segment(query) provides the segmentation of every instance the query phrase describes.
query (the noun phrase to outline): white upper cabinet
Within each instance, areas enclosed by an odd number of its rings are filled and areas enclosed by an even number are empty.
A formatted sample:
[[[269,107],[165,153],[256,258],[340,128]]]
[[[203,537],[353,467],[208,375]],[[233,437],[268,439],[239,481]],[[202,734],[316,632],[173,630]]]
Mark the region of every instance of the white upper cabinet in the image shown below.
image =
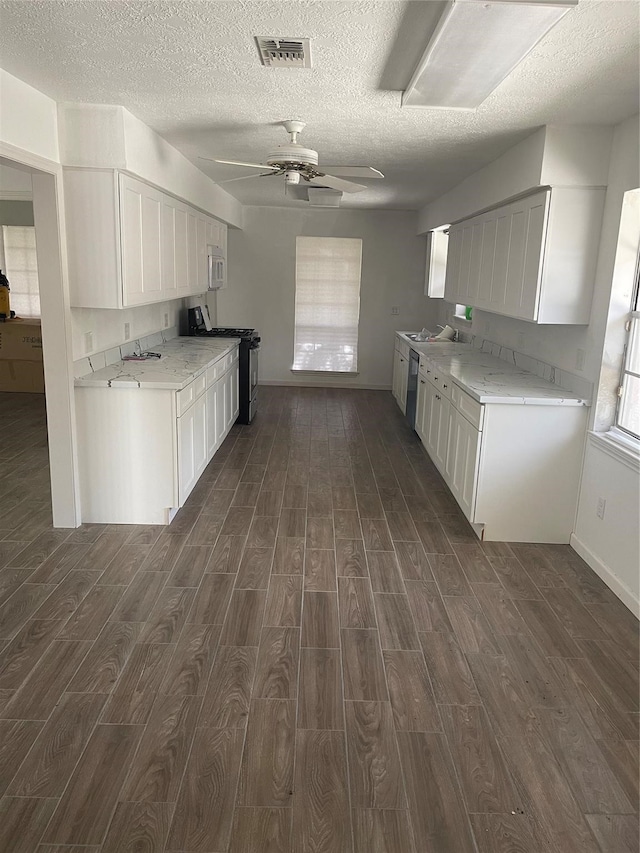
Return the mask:
[[[540,190],[482,213],[451,226],[444,297],[450,302],[471,305],[480,309],[538,323],[555,324],[587,324],[589,320],[605,191],[601,188],[554,187]]]
[[[128,176],[120,175],[120,201],[123,305],[130,306],[160,301],[163,288],[162,272],[163,225],[162,218],[163,194],[139,181]]]
[[[71,301],[73,307],[119,308],[167,301],[206,292],[208,283],[208,245],[223,251],[226,244],[226,225],[136,178],[113,170],[81,169],[64,169],[65,213],[67,234]]]

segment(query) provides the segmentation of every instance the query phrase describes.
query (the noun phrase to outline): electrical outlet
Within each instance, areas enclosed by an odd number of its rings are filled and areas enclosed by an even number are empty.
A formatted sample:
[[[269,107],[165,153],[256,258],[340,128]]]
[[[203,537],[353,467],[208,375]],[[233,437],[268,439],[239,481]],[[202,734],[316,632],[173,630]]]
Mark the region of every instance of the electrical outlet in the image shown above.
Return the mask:
[[[576,354],[576,369],[580,371],[584,371],[586,353],[584,349],[578,347]]]
[[[92,331],[86,331],[84,337],[85,353],[91,353],[94,349],[94,337]]]
[[[598,518],[603,519],[605,518],[606,501],[603,497],[599,497],[597,503],[597,509],[596,511]]]
[[[131,332],[130,331],[130,323],[125,321],[124,326],[124,339],[129,341]]]
[[[164,324],[164,328],[168,328],[169,324],[169,315],[168,313],[164,313],[164,318],[163,322]]]
[[[391,314],[394,315],[399,315],[400,311],[400,310],[398,306],[392,306],[391,309]]]

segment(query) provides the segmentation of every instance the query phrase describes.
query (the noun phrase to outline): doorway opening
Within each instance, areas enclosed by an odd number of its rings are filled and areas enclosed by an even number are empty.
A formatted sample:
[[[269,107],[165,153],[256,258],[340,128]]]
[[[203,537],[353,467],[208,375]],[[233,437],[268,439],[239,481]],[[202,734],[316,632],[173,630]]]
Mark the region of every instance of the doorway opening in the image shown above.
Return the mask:
[[[0,156],[0,266],[9,283],[10,309],[15,316],[0,323],[0,495],[3,511],[0,515],[0,565],[12,565],[13,557],[9,552],[25,548],[37,541],[36,547],[50,548],[59,537],[54,529],[76,527],[79,523],[79,504],[76,481],[72,366],[69,335],[70,316],[63,275],[63,222],[59,213],[60,167],[54,164],[41,170],[28,161]]]

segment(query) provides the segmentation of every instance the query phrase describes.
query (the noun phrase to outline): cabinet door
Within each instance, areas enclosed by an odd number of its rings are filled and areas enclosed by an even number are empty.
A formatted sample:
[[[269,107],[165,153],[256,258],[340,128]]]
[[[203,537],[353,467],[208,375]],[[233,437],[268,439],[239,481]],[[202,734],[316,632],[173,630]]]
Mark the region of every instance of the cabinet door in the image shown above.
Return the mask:
[[[449,484],[452,491],[467,518],[472,522],[476,494],[478,463],[480,449],[481,433],[474,427],[454,408],[452,417],[448,450],[447,466],[451,472]]]
[[[178,296],[186,296],[189,292],[189,261],[188,236],[187,207],[175,202],[174,209],[175,258],[176,287]]]
[[[406,398],[408,382],[408,370],[409,368],[408,359],[399,353],[399,392],[398,403],[403,414],[406,413]]]
[[[471,247],[469,265],[469,273],[466,291],[466,297],[465,304],[476,306],[478,301],[479,284],[484,246],[483,238],[484,226],[484,220],[480,217],[475,220],[471,228]]]
[[[197,293],[198,285],[198,236],[197,232],[198,222],[198,217],[196,212],[187,208],[187,257],[188,293]]]
[[[123,304],[127,306],[162,301],[162,236],[162,214],[163,194],[128,176],[120,175],[121,238],[123,283]]]
[[[223,250],[223,245],[221,224],[216,220],[210,217],[207,217],[206,226],[206,235],[207,245],[217,249],[220,254]]]
[[[226,411],[225,377],[223,375],[216,384],[217,388],[216,409],[216,440],[219,445],[225,432],[228,417]]]
[[[175,209],[171,198],[164,196],[162,205],[162,296],[168,300],[177,298],[176,255],[176,246]]]
[[[239,413],[239,370],[238,363],[237,360],[230,372],[231,392],[231,424],[233,424],[237,418]]]
[[[538,315],[540,289],[547,215],[546,194],[543,196],[537,196],[530,201],[527,212],[527,225],[525,255],[522,287],[518,309],[520,318],[534,320]]]
[[[206,393],[200,396],[178,419],[179,498],[181,506],[190,493],[207,463],[207,420]]]
[[[481,258],[478,282],[478,290],[475,304],[480,308],[489,308],[491,300],[491,292],[494,268],[494,261],[496,245],[496,233],[497,223],[496,219],[488,214],[484,219],[482,237],[482,254]]]
[[[495,221],[496,227],[493,272],[491,281],[490,298],[488,309],[497,313],[504,313],[506,309],[507,273],[507,267],[508,263],[511,225],[511,217],[509,211],[504,208],[497,212]]]
[[[198,213],[197,222],[197,283],[195,293],[202,293],[208,290],[208,263],[207,240],[207,217]]]
[[[399,401],[400,393],[400,354],[398,350],[394,348],[393,365],[392,393],[397,402]]]
[[[459,226],[452,226],[449,231],[449,237],[446,267],[444,297],[446,301],[453,303],[458,303],[460,266],[461,260],[462,238],[462,228]]]
[[[434,462],[436,462],[439,422],[441,395],[439,395],[436,388],[431,383],[427,383],[427,394],[425,418],[426,449]]]
[[[473,226],[472,222],[463,224],[461,248],[460,251],[460,268],[458,284],[457,298],[459,302],[466,305],[469,293],[469,283],[471,268]]]
[[[427,381],[418,374],[418,383],[416,409],[416,414],[415,429],[423,444],[425,444],[426,439],[425,434],[425,419],[427,396]]]
[[[210,461],[218,448],[217,417],[219,381],[209,386],[206,392],[206,411],[207,445],[207,460]]]
[[[450,428],[451,413],[452,407],[450,401],[438,393],[438,415],[437,434],[435,448],[435,460],[437,465],[442,472],[446,472],[447,447]]]

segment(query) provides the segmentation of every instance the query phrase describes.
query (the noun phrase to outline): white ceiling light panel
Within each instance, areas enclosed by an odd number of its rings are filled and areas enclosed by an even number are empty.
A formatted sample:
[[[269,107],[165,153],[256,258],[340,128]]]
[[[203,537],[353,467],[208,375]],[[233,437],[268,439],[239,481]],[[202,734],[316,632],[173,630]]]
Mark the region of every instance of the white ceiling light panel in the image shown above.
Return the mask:
[[[559,0],[555,2],[536,0],[454,0],[448,2],[443,14],[402,98],[402,106],[471,110],[477,108],[523,59],[544,36],[579,0]]]

